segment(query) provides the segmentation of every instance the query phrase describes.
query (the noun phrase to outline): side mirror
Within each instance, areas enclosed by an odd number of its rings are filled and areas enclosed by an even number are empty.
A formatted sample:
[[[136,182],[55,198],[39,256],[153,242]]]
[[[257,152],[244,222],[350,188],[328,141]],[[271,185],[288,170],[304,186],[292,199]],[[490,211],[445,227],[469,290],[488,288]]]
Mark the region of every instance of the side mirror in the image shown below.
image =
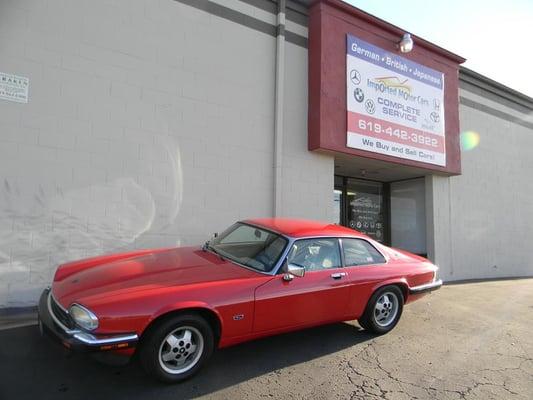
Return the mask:
[[[288,270],[287,272],[292,275],[299,277],[303,277],[305,274],[305,268],[301,266],[292,264],[288,264]]]
[[[283,280],[286,281],[292,281],[292,280],[295,276],[298,277],[303,277],[305,274],[305,268],[301,266],[293,264],[289,264],[286,260],[283,267],[284,276],[283,274]]]

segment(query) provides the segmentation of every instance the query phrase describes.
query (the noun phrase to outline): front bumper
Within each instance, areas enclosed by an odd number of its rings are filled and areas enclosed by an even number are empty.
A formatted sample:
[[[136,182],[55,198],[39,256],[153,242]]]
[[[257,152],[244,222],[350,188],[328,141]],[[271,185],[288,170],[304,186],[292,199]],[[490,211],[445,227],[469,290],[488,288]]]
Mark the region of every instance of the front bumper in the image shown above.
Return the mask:
[[[112,350],[120,350],[135,347],[139,337],[135,334],[109,335],[97,335],[86,332],[78,328],[67,328],[54,313],[52,305],[52,298],[51,289],[47,288],[43,292],[40,298],[38,308],[39,326],[42,332],[47,334],[55,340],[63,344],[66,348],[77,351],[88,352]]]
[[[412,295],[421,294],[429,292],[440,289],[443,283],[443,281],[439,279],[427,284],[411,287],[408,292]]]

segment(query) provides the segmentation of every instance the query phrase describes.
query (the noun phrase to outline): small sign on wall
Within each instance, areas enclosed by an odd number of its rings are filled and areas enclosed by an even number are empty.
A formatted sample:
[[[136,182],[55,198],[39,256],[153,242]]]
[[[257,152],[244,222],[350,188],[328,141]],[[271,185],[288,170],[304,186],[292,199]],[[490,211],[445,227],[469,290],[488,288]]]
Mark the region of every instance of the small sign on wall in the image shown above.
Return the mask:
[[[25,77],[0,72],[0,99],[21,103],[28,103],[29,79]]]

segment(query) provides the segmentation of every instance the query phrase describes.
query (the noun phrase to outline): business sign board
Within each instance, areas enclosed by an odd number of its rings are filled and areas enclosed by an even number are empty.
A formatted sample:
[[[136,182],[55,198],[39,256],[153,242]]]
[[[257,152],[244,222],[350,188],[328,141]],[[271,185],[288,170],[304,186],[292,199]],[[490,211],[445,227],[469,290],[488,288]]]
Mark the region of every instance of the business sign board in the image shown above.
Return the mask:
[[[24,77],[0,72],[0,99],[21,103],[28,103],[29,78]]]
[[[444,121],[444,75],[440,72],[379,48],[348,33],[347,38],[346,69],[347,83],[347,147],[358,149],[440,166],[446,166],[445,130]]]

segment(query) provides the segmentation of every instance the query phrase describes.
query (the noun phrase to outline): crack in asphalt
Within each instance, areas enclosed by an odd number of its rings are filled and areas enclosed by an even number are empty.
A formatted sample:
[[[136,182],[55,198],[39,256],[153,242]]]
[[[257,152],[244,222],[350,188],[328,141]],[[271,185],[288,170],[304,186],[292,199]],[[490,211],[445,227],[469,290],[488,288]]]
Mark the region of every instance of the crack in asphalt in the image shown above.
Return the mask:
[[[474,382],[460,390],[454,390],[428,386],[399,378],[383,365],[379,353],[376,349],[376,343],[372,341],[367,344],[357,353],[344,358],[341,363],[341,367],[351,385],[357,389],[351,391],[350,396],[351,400],[362,398],[369,399],[389,399],[388,395],[400,394],[405,395],[410,399],[435,398],[440,394],[448,394],[456,396],[462,400],[466,400],[475,394],[476,390],[481,387],[495,387],[503,389],[507,393],[516,397],[522,394],[509,388],[507,379],[501,375],[502,384],[497,383],[484,376],[480,377],[485,381]],[[510,371],[521,371],[532,379],[533,375],[523,369],[525,363],[533,361],[532,358],[514,355],[512,356],[501,354],[502,356],[516,358],[522,360],[517,367],[495,368],[484,368],[474,371],[475,374],[486,372],[501,374]],[[376,369],[383,374],[385,378],[377,378],[361,371],[362,369]],[[399,384],[400,390],[389,390],[382,387],[387,381]],[[423,374],[437,381],[445,382],[444,380],[425,371]],[[360,369],[353,364],[357,358],[363,361]],[[423,391],[425,395],[421,397],[413,392],[413,388]]]

